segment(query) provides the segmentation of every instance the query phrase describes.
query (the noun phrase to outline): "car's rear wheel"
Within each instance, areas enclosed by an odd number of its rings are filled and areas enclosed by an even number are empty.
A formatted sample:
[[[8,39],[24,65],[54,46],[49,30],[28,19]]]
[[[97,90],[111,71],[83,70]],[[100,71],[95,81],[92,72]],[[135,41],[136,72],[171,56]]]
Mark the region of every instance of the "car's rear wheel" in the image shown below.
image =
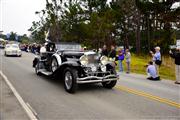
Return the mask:
[[[56,59],[57,58],[53,58],[51,62],[51,71],[54,72],[56,71],[58,67],[58,63]]]
[[[75,93],[75,92],[77,88],[77,79],[78,73],[77,75],[77,70],[76,70],[72,68],[66,68],[64,71],[64,87],[67,92],[71,93]]]
[[[41,75],[40,71],[39,73],[39,68],[40,66],[39,61],[35,66],[35,72],[37,75]]]

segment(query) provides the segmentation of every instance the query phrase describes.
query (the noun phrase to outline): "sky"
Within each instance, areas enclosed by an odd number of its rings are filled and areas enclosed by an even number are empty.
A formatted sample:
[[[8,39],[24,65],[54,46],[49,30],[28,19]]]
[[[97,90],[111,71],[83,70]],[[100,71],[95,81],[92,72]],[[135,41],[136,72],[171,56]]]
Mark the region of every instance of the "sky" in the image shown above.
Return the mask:
[[[38,21],[39,19],[38,15],[35,15],[35,12],[44,9],[46,4],[46,0],[0,0],[0,31],[3,31],[3,34],[6,34],[11,32],[11,31],[15,32],[20,35],[26,34],[29,35],[28,29],[31,27],[33,21]],[[180,3],[175,3],[177,4],[172,7],[175,7],[180,6]],[[110,1],[112,0],[108,0]]]
[[[44,9],[46,4],[46,0],[0,0],[0,31],[3,31],[3,34],[6,34],[12,32],[10,31],[16,32],[20,35],[27,34],[29,35],[28,29],[31,27],[33,21],[38,21],[39,19],[38,15],[35,15],[35,12]]]

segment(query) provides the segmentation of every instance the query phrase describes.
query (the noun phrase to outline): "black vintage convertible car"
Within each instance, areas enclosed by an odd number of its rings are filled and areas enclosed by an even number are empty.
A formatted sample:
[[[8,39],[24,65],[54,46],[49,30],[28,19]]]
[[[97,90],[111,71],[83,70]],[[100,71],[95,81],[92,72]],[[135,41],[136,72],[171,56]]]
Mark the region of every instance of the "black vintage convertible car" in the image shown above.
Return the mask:
[[[108,88],[112,88],[115,86],[118,79],[118,75],[116,73],[113,61],[109,61],[108,57],[102,56],[100,55],[95,52],[91,51],[82,51],[81,48],[80,44],[70,43],[60,43],[56,44],[52,43],[50,43],[49,47],[53,47],[52,48],[43,53],[42,53],[35,58],[33,62],[33,66],[37,75],[43,74],[49,76],[59,76],[63,81],[65,90],[70,93],[74,93],[76,90],[78,86],[78,84],[93,83],[102,83],[103,87]]]

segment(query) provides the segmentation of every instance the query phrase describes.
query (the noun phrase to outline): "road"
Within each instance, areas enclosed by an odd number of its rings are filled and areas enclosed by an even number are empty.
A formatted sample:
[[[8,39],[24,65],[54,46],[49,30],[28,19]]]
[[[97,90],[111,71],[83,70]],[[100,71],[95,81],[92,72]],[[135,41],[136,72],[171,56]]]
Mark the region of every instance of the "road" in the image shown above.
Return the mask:
[[[23,53],[22,58],[16,57],[3,57],[3,50],[0,50],[1,54],[0,55],[1,70],[7,77],[19,93],[24,100],[26,102],[30,104],[32,108],[36,111],[37,115],[40,120],[80,120],[105,120],[140,119],[167,119],[176,120],[180,119],[180,109],[178,108],[180,101],[180,86],[176,85],[171,81],[164,80],[160,81],[148,81],[141,75],[120,73],[120,79],[116,87],[110,90],[103,88],[100,84],[92,85],[80,85],[78,91],[74,94],[70,94],[64,91],[63,85],[61,81],[51,79],[47,77],[43,76],[37,76],[34,71],[32,67],[32,62],[34,55],[30,53]],[[172,100],[174,104],[170,104]],[[159,97],[159,100],[155,99]]]

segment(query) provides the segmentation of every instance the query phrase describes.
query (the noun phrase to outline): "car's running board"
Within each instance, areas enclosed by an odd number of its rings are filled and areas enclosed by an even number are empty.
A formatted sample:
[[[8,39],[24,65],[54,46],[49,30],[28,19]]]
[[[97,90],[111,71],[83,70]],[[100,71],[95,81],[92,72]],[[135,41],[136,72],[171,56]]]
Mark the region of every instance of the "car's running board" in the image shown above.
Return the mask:
[[[52,72],[43,72],[45,71],[41,72],[43,74],[48,76],[52,75]]]
[[[46,69],[41,69],[40,71],[39,69],[39,72],[47,76],[53,75],[51,74],[53,73],[45,70]]]

